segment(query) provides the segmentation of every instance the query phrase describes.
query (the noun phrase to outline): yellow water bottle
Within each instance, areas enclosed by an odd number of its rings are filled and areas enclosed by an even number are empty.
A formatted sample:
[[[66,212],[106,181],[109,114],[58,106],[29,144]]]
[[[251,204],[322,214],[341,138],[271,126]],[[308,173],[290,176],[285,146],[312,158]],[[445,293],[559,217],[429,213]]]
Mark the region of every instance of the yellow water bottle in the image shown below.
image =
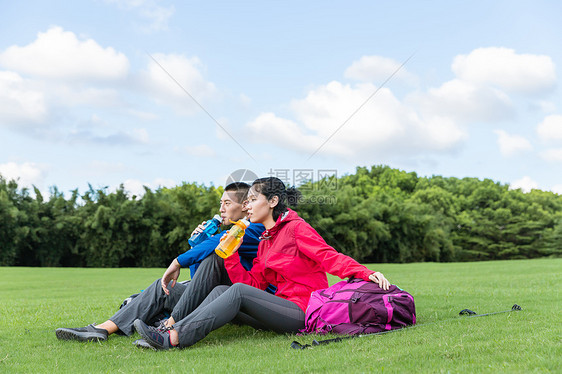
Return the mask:
[[[234,225],[228,232],[223,240],[219,244],[216,248],[215,251],[218,256],[222,258],[226,258],[230,256],[236,247],[237,247],[245,233],[245,229],[251,224],[247,219],[243,218],[238,221],[234,222],[230,220]]]

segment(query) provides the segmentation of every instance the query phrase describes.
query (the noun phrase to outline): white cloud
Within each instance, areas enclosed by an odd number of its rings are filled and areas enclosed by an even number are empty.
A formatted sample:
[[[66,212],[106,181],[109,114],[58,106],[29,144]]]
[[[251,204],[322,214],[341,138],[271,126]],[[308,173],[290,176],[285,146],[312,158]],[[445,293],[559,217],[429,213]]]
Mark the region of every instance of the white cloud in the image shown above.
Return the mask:
[[[147,70],[140,73],[140,85],[144,86],[145,88],[155,101],[172,106],[180,113],[187,114],[192,114],[194,111],[201,110],[194,102],[190,95],[201,104],[216,94],[216,89],[214,84],[206,81],[203,77],[202,71],[204,68],[199,59],[195,57],[191,58],[175,54],[152,54],[148,64]]]
[[[468,137],[465,125],[477,122],[495,122],[513,118],[517,112],[508,93],[541,93],[553,88],[556,78],[554,65],[550,57],[539,55],[516,54],[512,49],[491,47],[475,49],[467,55],[458,55],[451,66],[456,77],[424,92],[412,92],[402,101],[398,100],[388,88],[381,88],[372,99],[368,99],[378,88],[370,83],[346,85],[336,81],[311,89],[303,100],[293,100],[290,107],[294,114],[294,119],[280,117],[274,113],[263,113],[246,126],[253,132],[255,141],[269,141],[302,152],[314,152],[323,142],[332,137],[323,148],[325,152],[343,157],[381,158],[394,155],[409,157],[435,152],[451,152],[458,148]],[[400,66],[398,62],[381,56],[363,56],[345,71],[345,77],[365,81],[386,78]],[[500,149],[503,155],[510,156],[533,148],[529,141],[522,137],[504,132],[497,132]],[[547,103],[541,103],[543,109],[553,108]]]
[[[559,148],[555,149],[550,149],[540,152],[540,157],[546,161],[558,163],[562,163],[562,148]]]
[[[540,93],[551,90],[556,82],[555,66],[551,58],[545,55],[518,54],[512,49],[497,47],[477,48],[467,55],[458,55],[454,60],[452,67],[453,72],[464,81],[482,85],[494,85],[509,92],[532,93]]]
[[[389,89],[383,87],[369,102],[365,102],[377,89],[373,84],[361,84],[354,86],[346,85],[334,81],[310,91],[305,99],[294,101],[291,105],[298,120],[305,126],[306,130],[314,132],[319,139],[315,143],[305,140],[307,147],[316,149],[318,144],[324,141],[334,134],[333,138],[326,144],[326,150],[343,154],[354,154],[359,148],[369,148],[373,146],[386,147],[386,143],[407,134],[406,128],[411,124],[411,119],[407,117],[412,114],[397,100]],[[358,110],[362,103],[366,104]]]
[[[151,7],[141,8],[139,12],[141,16],[149,21],[148,28],[147,26],[148,31],[152,31],[167,30],[169,20],[175,12],[174,6],[167,7],[153,6],[149,6]]]
[[[420,111],[426,115],[431,116],[439,115],[448,117],[459,122],[490,121],[495,121],[510,118],[513,114],[513,110],[510,98],[506,94],[499,90],[494,88],[478,86],[466,81],[458,79],[454,79],[446,82],[438,88],[432,88],[426,93],[412,95],[409,99],[413,105],[419,107]]]
[[[494,131],[498,136],[498,143],[500,151],[503,156],[508,157],[516,155],[526,151],[532,150],[533,148],[531,144],[527,139],[522,136],[518,135],[511,135],[506,132],[502,130],[496,130]]]
[[[128,74],[129,62],[125,55],[117,52],[111,47],[104,48],[92,39],[79,40],[76,35],[57,26],[53,26],[45,32],[40,32],[35,41],[25,46],[11,46],[0,54],[0,65],[13,71],[42,78],[61,80],[68,82],[72,82],[84,80],[93,81],[123,79]]]
[[[247,124],[247,128],[253,140],[257,142],[268,142],[303,152],[310,152],[321,145],[321,141],[319,137],[315,135],[305,134],[303,129],[296,123],[290,120],[278,117],[273,112],[261,113],[255,120]]]
[[[537,132],[542,141],[549,142],[558,142],[562,141],[562,115],[548,115],[537,127]]]
[[[92,39],[80,40],[76,35],[57,26],[53,26],[46,31],[38,33],[37,39],[24,46],[12,46],[0,53],[0,64],[12,71],[0,71],[0,123],[11,126],[15,130],[30,136],[43,136],[49,139],[63,139],[66,135],[62,127],[65,119],[70,118],[75,114],[69,109],[116,108],[126,108],[126,104],[121,98],[122,93],[116,89],[108,86],[120,83],[128,74],[129,63],[127,57],[111,48],[103,48]],[[74,118],[72,122],[81,122]]]
[[[126,133],[133,141],[137,143],[148,144],[150,140],[148,133],[146,129],[134,129],[129,132]]]
[[[38,89],[34,83],[21,77],[17,73],[4,71],[0,71],[0,125],[11,125],[15,122],[41,122],[46,118],[48,111],[45,101],[44,94]]]
[[[50,141],[63,139],[75,143],[90,142],[104,144],[146,144],[150,141],[145,129],[128,129],[126,121],[122,124],[113,121],[111,130],[90,127],[91,122],[83,117],[93,112],[109,117],[121,114],[153,121],[157,116],[129,99],[128,89],[141,97],[140,103],[144,103],[146,97],[160,104],[173,107],[180,114],[200,113],[201,109],[188,94],[204,106],[218,95],[214,85],[203,78],[204,67],[196,57],[188,58],[181,55],[155,54],[154,58],[161,64],[165,71],[152,59],[148,60],[147,69],[129,74],[129,62],[126,56],[110,47],[104,48],[92,39],[81,39],[71,32],[54,25],[45,32],[40,32],[35,40],[24,46],[12,46],[0,52],[0,64],[12,71],[0,71],[0,126],[8,126],[13,130],[35,138],[40,137]],[[178,82],[188,93],[182,90],[174,80]],[[103,112],[108,108],[112,109],[112,113]]]
[[[239,95],[239,100],[242,105],[246,108],[250,106],[252,102],[252,99],[243,93]]]
[[[143,182],[139,180],[133,179],[127,179],[123,184],[124,189],[132,195],[136,195],[138,197],[142,197],[146,192],[144,188],[145,186],[152,190],[155,190],[161,187],[173,187],[177,185],[177,183],[170,179],[161,178],[157,178],[151,182]]]
[[[144,183],[138,180],[129,179],[124,182],[123,183],[124,189],[132,195],[141,196],[143,196],[145,192],[144,186],[145,186],[149,188],[151,187],[146,183]]]
[[[344,77],[364,82],[376,82],[380,83],[395,74],[394,79],[401,79],[409,81],[415,80],[415,77],[407,71],[404,67],[400,68],[402,64],[390,58],[379,56],[363,56],[358,61],[354,61],[351,66],[346,69],[344,73]]]
[[[511,183],[509,188],[510,190],[521,189],[521,191],[526,193],[531,191],[533,189],[537,189],[538,187],[538,183],[534,181],[529,177],[525,176],[521,179],[517,180],[512,183]]]
[[[127,131],[118,131],[107,134],[106,133],[100,134],[99,131],[94,131],[87,129],[75,129],[70,131],[67,139],[69,143],[78,144],[90,143],[106,145],[117,145],[115,146],[129,145],[148,144],[150,141],[148,133],[145,129],[134,129]]]
[[[6,180],[15,180],[18,182],[18,186],[30,188],[33,185],[38,186],[42,186],[46,173],[45,167],[31,162],[27,162],[19,164],[14,162],[7,162],[9,163],[0,164],[0,173]]]
[[[89,107],[100,108],[123,107],[126,105],[121,97],[121,93],[115,89],[111,88],[100,88],[89,86],[77,88],[63,85],[49,85],[48,89],[52,103],[64,108],[85,106]]]
[[[150,139],[146,130],[141,128],[131,129],[127,124],[115,121],[104,127],[92,120],[83,118],[93,112],[111,119],[116,113],[148,120],[159,118],[144,107],[137,109],[138,104],[131,102],[126,89],[134,90],[134,94],[142,96],[140,102],[148,98],[175,109],[182,114],[191,114],[202,111],[161,67],[150,59],[146,70],[134,73],[129,77],[129,63],[125,55],[110,48],[102,48],[94,39],[80,40],[73,32],[65,31],[60,27],[56,26],[38,34],[37,39],[24,46],[13,46],[0,52],[0,63],[13,71],[0,71],[0,126],[7,126],[30,137],[41,137],[50,141],[58,141],[62,139],[71,143],[88,143],[130,145],[137,144],[148,144]],[[154,56],[165,69],[200,103],[207,104],[217,91],[214,85],[203,78],[204,67],[197,58],[189,58],[179,55],[166,55],[158,54]],[[105,112],[107,108],[112,109],[112,113]]]
[[[327,140],[321,151],[348,159],[358,157],[373,159],[389,155],[411,156],[421,152],[450,151],[466,137],[465,133],[450,120],[442,117],[421,118],[414,109],[403,104],[395,97],[389,89],[383,88],[371,100],[367,100],[377,88],[371,84],[347,85],[335,81],[311,90],[304,99],[292,102],[291,106],[297,121],[278,117],[273,113],[263,113],[254,120],[247,124],[247,129],[251,131],[256,142],[266,141],[306,153],[313,153]]]
[[[508,119],[516,115],[509,93],[524,93],[529,94],[546,92],[552,89],[556,83],[555,65],[549,56],[541,55],[518,54],[512,49],[493,47],[475,49],[467,55],[459,55],[455,57],[452,66],[452,71],[456,74],[455,78],[425,92],[411,94],[407,100],[426,116],[445,116],[458,123],[483,122],[490,122]],[[547,111],[552,109],[552,104],[540,101],[539,105],[542,110]]]
[[[168,22],[175,12],[175,7],[172,5],[168,7],[164,7],[157,4],[157,1],[153,0],[106,0],[107,3],[116,4],[119,8],[131,11],[137,11],[140,17],[148,21],[148,24],[141,27],[144,31],[149,32],[163,30],[168,30]]]
[[[550,101],[539,101],[537,104],[540,109],[543,113],[552,113],[556,112],[557,108],[556,104]]]
[[[562,184],[559,184],[554,186],[549,190],[560,195],[562,195]]]

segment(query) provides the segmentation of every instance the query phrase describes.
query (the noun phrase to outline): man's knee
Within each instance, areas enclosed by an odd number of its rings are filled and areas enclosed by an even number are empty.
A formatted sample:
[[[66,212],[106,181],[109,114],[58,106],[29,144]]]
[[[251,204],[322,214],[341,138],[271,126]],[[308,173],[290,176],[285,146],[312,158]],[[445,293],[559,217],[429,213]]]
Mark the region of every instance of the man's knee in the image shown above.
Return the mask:
[[[148,287],[143,292],[149,291],[150,289],[152,295],[154,291],[155,293],[165,295],[165,293],[163,289],[162,288],[161,282],[161,278],[160,278],[156,280]],[[176,282],[173,287],[169,283],[168,287],[168,291],[169,290],[171,294],[181,294],[187,287],[187,285],[182,284],[178,282]]]
[[[145,291],[151,289],[156,289],[161,288],[161,279],[157,279],[149,286],[145,289]]]
[[[204,267],[208,267],[223,266],[224,260],[218,256],[214,253],[212,253],[204,259],[201,263],[199,267],[199,268]]]

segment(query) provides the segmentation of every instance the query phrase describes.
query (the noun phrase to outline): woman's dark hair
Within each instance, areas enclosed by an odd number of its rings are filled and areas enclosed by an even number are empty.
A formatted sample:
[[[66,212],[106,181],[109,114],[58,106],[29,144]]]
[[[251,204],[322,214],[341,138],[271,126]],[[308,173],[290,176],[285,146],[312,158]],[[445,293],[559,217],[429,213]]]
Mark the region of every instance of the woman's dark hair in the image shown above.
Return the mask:
[[[279,202],[273,209],[273,218],[276,222],[279,216],[287,211],[287,206],[296,207],[298,203],[301,193],[295,187],[286,188],[285,184],[278,178],[274,177],[267,177],[263,178],[259,178],[252,183],[252,186],[256,192],[262,194],[269,200],[278,195]]]

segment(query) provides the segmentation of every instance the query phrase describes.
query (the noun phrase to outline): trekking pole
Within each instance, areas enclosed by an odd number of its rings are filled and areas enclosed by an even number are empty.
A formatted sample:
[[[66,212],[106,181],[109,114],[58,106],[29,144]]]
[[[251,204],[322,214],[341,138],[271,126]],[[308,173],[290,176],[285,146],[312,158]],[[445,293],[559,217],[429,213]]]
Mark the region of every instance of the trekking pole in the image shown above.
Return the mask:
[[[477,314],[471,310],[469,309],[463,309],[460,313],[459,311],[459,315],[466,315],[469,317],[478,317],[492,315],[497,314],[510,312],[515,311],[519,311],[523,309],[519,306],[520,305],[514,304],[512,308],[513,309],[503,311],[487,313],[483,314]]]
[[[455,317],[441,321],[435,321],[417,325],[413,325],[398,329],[379,332],[376,333],[355,335],[340,337],[318,341],[314,339],[311,344],[307,344],[303,345],[297,341],[293,341],[291,344],[291,348],[295,349],[302,350],[313,347],[314,346],[323,345],[340,342],[344,340],[363,337],[376,335],[380,335],[402,330],[414,328],[420,326],[424,326],[441,322],[449,321],[455,319],[459,319],[456,317]],[[505,313],[516,311],[521,311],[522,309],[518,304],[514,304],[510,310],[501,311],[497,312],[493,312],[482,314],[477,314],[473,311],[469,309],[464,309],[459,312],[459,316],[478,317],[487,316],[496,314]]]

